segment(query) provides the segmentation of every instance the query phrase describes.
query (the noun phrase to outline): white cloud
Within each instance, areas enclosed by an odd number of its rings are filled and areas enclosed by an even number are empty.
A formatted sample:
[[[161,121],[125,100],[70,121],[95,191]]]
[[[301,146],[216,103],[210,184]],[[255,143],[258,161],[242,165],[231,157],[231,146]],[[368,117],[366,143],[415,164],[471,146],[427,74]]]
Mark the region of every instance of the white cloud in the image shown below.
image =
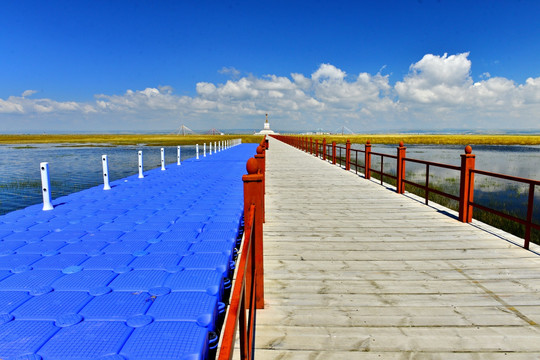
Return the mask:
[[[26,90],[22,93],[22,97],[25,97],[30,96],[38,92],[37,90]]]
[[[44,115],[69,114],[74,117],[79,115],[103,125],[107,119],[123,119],[123,126],[116,121],[114,127],[132,129],[130,122],[145,124],[150,128],[176,128],[180,117],[190,127],[246,128],[259,127],[265,112],[270,112],[273,126],[279,129],[319,128],[334,129],[345,124],[357,131],[393,129],[480,128],[540,128],[540,78],[530,78],[523,84],[517,84],[511,79],[483,74],[478,82],[473,82],[469,53],[437,55],[429,54],[410,66],[409,74],[392,86],[388,75],[366,73],[350,74],[331,64],[322,64],[311,74],[292,73],[288,76],[271,74],[258,77],[250,75],[220,83],[200,82],[195,85],[196,94],[192,96],[181,96],[174,94],[174,89],[168,85],[136,90],[127,90],[124,94],[96,95],[93,102],[60,102],[50,99],[27,98],[37,92],[28,89],[21,95],[0,99],[0,114],[23,114]],[[236,75],[240,74],[235,68],[224,68],[219,72]]]
[[[0,113],[9,114],[27,114],[36,113],[34,114],[73,112],[79,112],[84,114],[96,112],[95,108],[92,106],[87,104],[74,102],[59,102],[49,99],[41,98],[43,99],[29,99],[24,96],[29,96],[26,90],[21,97],[11,96],[6,100],[0,99]]]
[[[223,74],[228,74],[234,76],[232,77],[237,77],[239,76],[241,72],[235,68],[233,67],[223,67],[222,69],[218,71],[218,73]]]
[[[398,81],[394,87],[401,101],[409,101],[423,103],[457,104],[463,102],[466,98],[467,94],[463,91],[472,85],[472,79],[470,75],[471,62],[468,58],[469,53],[463,53],[461,54],[448,56],[447,54],[440,56],[429,54],[425,55],[419,62],[411,65],[409,73],[403,81]]]
[[[343,71],[330,64],[322,64],[311,76],[312,80],[317,81],[321,80],[323,81],[343,81],[346,75],[347,74]]]

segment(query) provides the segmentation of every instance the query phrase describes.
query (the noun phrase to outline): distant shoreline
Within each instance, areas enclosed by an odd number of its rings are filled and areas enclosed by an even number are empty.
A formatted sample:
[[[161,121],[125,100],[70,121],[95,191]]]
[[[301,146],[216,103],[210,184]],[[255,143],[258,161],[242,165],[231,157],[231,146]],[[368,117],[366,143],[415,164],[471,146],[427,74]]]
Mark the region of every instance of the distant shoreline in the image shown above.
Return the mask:
[[[454,135],[450,134],[363,134],[359,135],[301,135],[301,137],[305,137],[322,142],[325,138],[328,144],[335,140],[338,143],[345,143],[348,139],[352,143],[361,144],[365,144],[368,140],[373,144],[399,144],[402,140],[405,145],[410,144],[435,145],[530,145],[540,145],[540,135],[513,135],[503,134],[499,135],[457,134]]]
[[[231,135],[183,135],[161,134],[44,134],[37,135],[31,134],[14,135],[10,134],[0,135],[0,144],[41,144],[54,143],[77,144],[100,144],[123,145],[169,146],[198,144],[241,138],[244,143],[259,143],[264,136],[243,134]],[[458,134],[454,135],[446,134],[373,134],[351,135],[301,135],[293,134],[293,136],[305,137],[322,142],[325,137],[328,143],[334,142],[344,143],[349,139],[352,143],[363,144],[369,141],[374,144],[398,144],[401,140],[406,144],[477,145],[540,145],[540,135],[511,135],[507,134],[495,135],[484,135],[472,134],[468,135]]]
[[[130,145],[163,146],[190,145],[221,141],[240,138],[243,142],[252,143],[259,143],[263,138],[263,136],[241,134],[237,135],[183,135],[161,134],[44,134],[36,135],[32,134],[12,135],[0,135],[0,144],[53,144],[57,143],[66,144],[85,144]]]

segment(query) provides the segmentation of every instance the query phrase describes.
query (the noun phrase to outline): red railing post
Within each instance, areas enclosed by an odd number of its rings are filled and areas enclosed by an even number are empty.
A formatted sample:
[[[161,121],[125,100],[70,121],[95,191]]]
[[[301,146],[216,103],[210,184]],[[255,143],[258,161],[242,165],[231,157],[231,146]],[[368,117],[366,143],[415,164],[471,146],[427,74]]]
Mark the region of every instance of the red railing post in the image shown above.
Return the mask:
[[[327,157],[326,152],[327,145],[326,140],[326,138],[323,138],[323,160],[326,160]]]
[[[460,187],[459,216],[459,221],[466,222],[472,222],[473,208],[469,203],[473,201],[474,187],[474,173],[470,172],[475,169],[475,156],[472,152],[472,147],[468,145],[465,148],[465,154],[461,154],[461,164]]]
[[[320,140],[316,139],[315,144],[315,156],[318,157],[319,155],[319,141]]]
[[[310,154],[313,154],[313,138],[310,138],[310,151],[309,149]]]
[[[336,141],[333,141],[332,144],[332,164],[336,165]]]
[[[365,145],[365,170],[364,175],[365,173],[365,179],[370,179],[371,177],[371,144],[369,139]]]
[[[242,177],[244,185],[244,214],[248,215],[251,205],[255,205],[255,212],[253,228],[253,243],[255,254],[255,288],[256,296],[255,300],[257,309],[264,309],[264,277],[263,254],[263,213],[262,209],[263,205],[263,176],[259,171],[259,164],[256,159],[250,158],[245,166],[249,174]]]
[[[529,194],[528,198],[527,215],[527,223],[525,227],[525,235],[524,248],[529,250],[531,233],[532,217],[534,209],[534,196],[535,184],[533,183],[529,183]]]
[[[262,186],[263,194],[265,194],[265,151],[264,147],[260,146],[258,146],[256,150],[257,154],[255,155],[255,159],[256,159],[258,163],[259,173],[262,174]],[[263,213],[263,223],[265,220],[265,200],[263,195],[262,202],[262,207],[261,209]]]
[[[351,144],[349,139],[347,139],[346,146],[346,155],[345,170],[350,170],[350,152]]]
[[[406,147],[404,147],[404,145],[403,141],[401,141],[397,149],[397,166],[396,171],[397,175],[396,188],[397,193],[403,194],[405,190],[405,184],[402,182],[405,178],[405,163],[403,159],[405,158],[406,154]]]

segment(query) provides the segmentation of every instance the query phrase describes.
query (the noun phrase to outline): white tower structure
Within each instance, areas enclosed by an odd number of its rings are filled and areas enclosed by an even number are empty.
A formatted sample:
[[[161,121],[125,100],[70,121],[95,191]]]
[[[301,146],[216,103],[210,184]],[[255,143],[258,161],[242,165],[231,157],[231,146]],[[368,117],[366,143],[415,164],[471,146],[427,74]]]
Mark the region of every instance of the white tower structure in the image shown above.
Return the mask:
[[[268,120],[268,114],[266,114],[266,121],[265,121],[263,130],[262,130],[254,134],[257,135],[262,135],[275,134],[279,134],[270,129],[270,126]]]

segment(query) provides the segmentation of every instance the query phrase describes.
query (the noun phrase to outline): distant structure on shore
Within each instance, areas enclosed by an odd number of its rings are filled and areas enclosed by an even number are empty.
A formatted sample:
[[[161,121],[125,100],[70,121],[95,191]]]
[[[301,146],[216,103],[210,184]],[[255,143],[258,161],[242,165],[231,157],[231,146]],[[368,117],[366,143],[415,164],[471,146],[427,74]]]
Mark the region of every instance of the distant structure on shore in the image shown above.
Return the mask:
[[[343,135],[346,134],[350,135],[354,135],[354,132],[352,130],[345,126],[341,126],[343,127],[337,129],[332,133],[335,134],[339,134]]]
[[[178,135],[195,134],[195,132],[186,126],[184,125],[183,125],[177,129],[176,134]]]
[[[270,126],[268,120],[268,114],[266,114],[266,120],[264,124],[264,128],[260,131],[254,134],[255,135],[261,135],[276,134],[280,134],[270,129]]]

